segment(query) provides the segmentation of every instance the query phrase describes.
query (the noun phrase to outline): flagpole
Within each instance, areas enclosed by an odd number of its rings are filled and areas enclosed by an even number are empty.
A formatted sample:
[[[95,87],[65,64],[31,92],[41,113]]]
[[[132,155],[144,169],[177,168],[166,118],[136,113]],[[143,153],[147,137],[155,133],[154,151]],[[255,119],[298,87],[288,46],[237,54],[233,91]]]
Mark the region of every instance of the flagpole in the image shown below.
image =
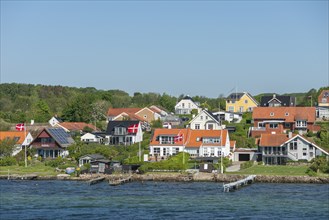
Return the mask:
[[[183,164],[185,164],[185,154],[184,150],[185,152],[184,141],[184,134],[182,134],[183,136],[182,141],[183,139]]]
[[[26,153],[27,155],[26,145],[25,143],[24,147],[25,151],[25,167],[27,167],[27,156]],[[26,138],[26,123],[24,123],[24,135],[25,139],[24,137],[24,141],[23,144],[25,142]]]

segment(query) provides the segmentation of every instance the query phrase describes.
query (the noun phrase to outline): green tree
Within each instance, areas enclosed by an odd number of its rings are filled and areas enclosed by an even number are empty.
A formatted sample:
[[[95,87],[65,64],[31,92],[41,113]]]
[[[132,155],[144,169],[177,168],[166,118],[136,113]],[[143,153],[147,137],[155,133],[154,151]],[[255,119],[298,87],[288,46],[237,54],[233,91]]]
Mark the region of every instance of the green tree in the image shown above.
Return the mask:
[[[13,139],[5,139],[0,141],[0,157],[10,157],[12,154],[15,148],[16,141]]]

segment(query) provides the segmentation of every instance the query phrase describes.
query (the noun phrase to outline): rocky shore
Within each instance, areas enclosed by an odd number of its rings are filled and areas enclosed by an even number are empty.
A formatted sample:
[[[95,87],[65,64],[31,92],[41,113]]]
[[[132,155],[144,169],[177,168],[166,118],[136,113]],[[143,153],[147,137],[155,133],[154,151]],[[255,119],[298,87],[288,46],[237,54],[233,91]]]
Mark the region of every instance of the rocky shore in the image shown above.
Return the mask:
[[[81,175],[78,177],[73,177],[69,175],[65,174],[61,174],[56,176],[39,176],[35,174],[21,175],[10,175],[9,178],[11,180],[63,180],[84,181],[88,181],[100,177],[104,177],[108,181],[121,179],[126,178],[130,176],[132,181],[155,181],[159,182],[163,181],[174,182],[198,182],[221,182],[225,183],[234,182],[244,178],[249,175],[223,174],[202,173],[198,172],[193,174],[189,173],[158,173],[136,174],[114,174],[110,175],[94,174],[90,175],[90,174]],[[321,177],[299,176],[281,176],[261,175],[257,175],[254,182],[263,183],[306,183],[325,184],[329,184],[329,177]],[[0,179],[8,179],[8,175],[1,175]]]

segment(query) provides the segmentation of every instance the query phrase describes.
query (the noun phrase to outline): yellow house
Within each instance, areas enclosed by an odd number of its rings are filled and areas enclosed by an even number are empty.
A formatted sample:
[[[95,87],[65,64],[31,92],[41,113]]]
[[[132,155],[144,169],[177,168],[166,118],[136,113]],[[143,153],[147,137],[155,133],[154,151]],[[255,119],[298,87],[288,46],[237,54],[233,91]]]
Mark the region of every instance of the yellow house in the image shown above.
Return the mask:
[[[231,112],[242,112],[240,113],[247,112],[252,112],[253,108],[258,106],[259,104],[249,93],[245,92],[241,93],[234,93],[230,94],[226,100],[226,111]]]

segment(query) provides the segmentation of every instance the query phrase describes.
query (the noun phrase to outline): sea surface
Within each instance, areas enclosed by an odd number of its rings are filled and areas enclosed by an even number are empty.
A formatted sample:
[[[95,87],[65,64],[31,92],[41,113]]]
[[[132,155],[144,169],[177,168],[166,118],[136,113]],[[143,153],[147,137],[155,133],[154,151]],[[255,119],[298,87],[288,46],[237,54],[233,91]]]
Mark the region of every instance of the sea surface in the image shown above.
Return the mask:
[[[222,183],[204,182],[183,183],[179,182],[134,182],[116,186],[110,186],[105,182],[90,186],[87,182],[71,181],[16,181],[0,180],[0,219],[94,219],[227,219],[329,219],[329,184],[262,184],[256,183],[234,192],[224,193],[222,189]]]

